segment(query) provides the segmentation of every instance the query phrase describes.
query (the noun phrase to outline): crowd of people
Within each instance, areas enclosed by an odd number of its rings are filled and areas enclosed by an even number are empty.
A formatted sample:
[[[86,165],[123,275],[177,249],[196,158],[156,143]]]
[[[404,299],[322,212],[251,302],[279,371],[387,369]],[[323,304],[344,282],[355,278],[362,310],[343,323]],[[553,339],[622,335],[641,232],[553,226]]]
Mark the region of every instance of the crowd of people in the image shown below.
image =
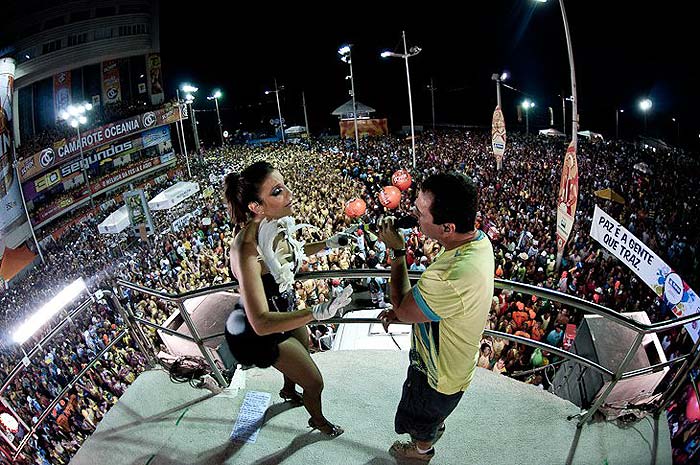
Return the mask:
[[[63,139],[68,139],[76,136],[76,130],[66,122],[60,122],[57,115],[58,124],[51,126],[47,126],[38,130],[35,134],[22,138],[21,144],[16,147],[16,151],[18,160],[32,156],[44,149]],[[89,123],[82,129],[85,131],[105,124],[109,122],[120,120],[162,107],[162,104],[156,105],[146,105],[143,103],[137,103],[119,102],[102,106],[96,104],[90,111]]]
[[[42,302],[75,278],[84,276],[93,290],[118,278],[161,291],[179,293],[230,281],[228,244],[234,234],[220,196],[222,176],[262,159],[278,167],[297,200],[296,221],[314,226],[301,230],[306,241],[320,240],[355,224],[356,245],[308,256],[301,271],[344,270],[352,268],[389,268],[390,261],[386,246],[377,238],[375,225],[381,215],[387,213],[376,197],[398,168],[409,169],[414,180],[394,213],[409,214],[417,185],[426,175],[452,169],[471,176],[479,190],[481,208],[476,223],[493,241],[496,263],[494,276],[557,290],[622,312],[645,311],[652,322],[673,319],[670,309],[639,279],[588,235],[595,203],[640,238],[693,286],[700,276],[698,237],[689,232],[698,229],[698,194],[690,187],[699,163],[679,148],[666,153],[625,141],[578,142],[579,196],[576,222],[560,268],[555,267],[556,187],[559,183],[561,161],[566,148],[565,141],[535,136],[509,135],[507,157],[498,171],[490,153],[490,134],[484,131],[425,133],[420,140],[417,168],[410,168],[410,144],[398,137],[364,138],[357,154],[351,141],[325,140],[308,147],[273,144],[259,147],[235,146],[206,151],[204,164],[193,163],[193,176],[200,185],[200,195],[185,200],[174,211],[153,213],[157,232],[146,241],[134,240],[126,247],[114,247],[122,238],[96,234],[97,216],[71,227],[63,237],[45,247],[46,262],[0,296],[0,321],[6,333],[0,343],[0,376],[7,375],[23,356],[20,350],[9,342],[9,331]],[[66,463],[86,435],[145,365],[131,341],[125,340],[90,375],[65,398],[53,421],[44,421],[39,441],[33,441],[26,455],[45,458],[45,463]],[[122,328],[120,318],[105,307],[97,305],[90,320],[75,326],[84,336],[63,339],[32,362],[30,384],[13,383],[9,397],[24,419],[36,418],[67,379]],[[584,316],[578,309],[526,294],[496,290],[487,328],[562,346],[567,325],[578,325]],[[483,337],[478,366],[548,388],[547,370],[524,373],[557,361],[553,354],[498,338]],[[408,267],[420,271],[429,266],[439,252],[439,245],[414,228],[405,230]],[[347,283],[343,279],[296,282],[297,307],[304,308],[328,300]],[[123,302],[155,323],[161,323],[173,312],[163,302],[134,293],[126,293]],[[669,359],[688,351],[693,342],[682,327],[659,335]],[[385,280],[348,281],[369,292],[377,309],[387,305]],[[317,325],[309,330],[309,345],[314,350],[327,350],[334,330],[333,325]],[[368,212],[360,219],[347,218],[344,207],[352,197],[365,199]],[[624,204],[595,197],[595,190],[610,187],[624,197]],[[682,419],[678,423],[681,437],[697,425]],[[655,175],[635,170],[634,164],[645,162]],[[61,414],[69,417],[67,430],[57,420]],[[189,214],[188,219],[171,228],[173,220]],[[66,343],[81,340],[77,347]],[[146,195],[155,195],[155,185]]]

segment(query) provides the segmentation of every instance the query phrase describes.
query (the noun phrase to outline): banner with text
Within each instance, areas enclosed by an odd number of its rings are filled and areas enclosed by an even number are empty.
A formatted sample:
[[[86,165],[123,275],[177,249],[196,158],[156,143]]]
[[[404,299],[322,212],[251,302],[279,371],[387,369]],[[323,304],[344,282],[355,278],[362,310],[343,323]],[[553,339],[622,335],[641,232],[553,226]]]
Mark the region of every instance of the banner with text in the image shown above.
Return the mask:
[[[573,140],[569,145],[566,152],[563,165],[560,185],[558,193],[557,212],[557,225],[556,229],[557,241],[557,264],[560,263],[567,242],[573,228],[577,206],[579,177],[578,172],[576,148],[576,144]]]
[[[497,162],[497,168],[499,171],[502,167],[502,161],[506,146],[506,131],[504,117],[502,112],[500,106],[496,106],[492,119],[492,149]]]
[[[112,104],[121,102],[121,91],[119,71],[117,60],[109,60],[102,63],[102,88],[103,102],[106,104]]]
[[[4,237],[5,229],[24,214],[21,198],[19,182],[14,175],[13,160],[13,140],[12,136],[13,126],[13,101],[15,66],[14,60],[10,58],[1,58],[0,63],[0,237]]]
[[[150,54],[146,56],[147,61],[148,75],[148,84],[149,94],[151,98],[151,104],[158,104],[162,103],[164,99],[164,95],[162,79],[161,62],[160,54]]]
[[[93,192],[97,195],[106,188],[142,175],[143,172],[164,164],[161,156],[138,162],[104,177],[92,183]],[[85,185],[79,194],[68,197],[62,197],[35,214],[30,212],[33,224],[38,225],[55,216],[67,209],[71,209],[73,205],[78,203],[89,196],[89,190]],[[174,164],[174,159],[167,162]]]
[[[0,61],[0,200],[9,192],[12,185],[14,176],[13,171],[13,144],[12,140],[13,128],[12,124],[13,118],[13,100],[15,65],[15,61],[10,58],[2,58]]]
[[[625,264],[651,288],[664,302],[670,308],[675,316],[680,317],[698,313],[700,309],[700,303],[696,294],[679,275],[675,272],[660,258],[640,240],[596,205],[590,231],[590,235]],[[696,321],[685,326],[694,341],[700,336],[700,324]]]
[[[388,134],[388,126],[387,119],[357,119],[358,137],[389,135]],[[340,127],[340,134],[341,138],[355,138],[354,120],[349,119],[339,121]]]
[[[57,121],[61,120],[61,114],[71,103],[71,71],[65,71],[57,74],[53,76],[54,102],[54,106],[55,120]]]
[[[75,157],[79,156],[81,143],[84,151],[91,150],[116,140],[131,136],[144,130],[173,123],[179,120],[179,112],[177,107],[168,107],[149,112],[86,131],[82,134],[79,142],[77,136],[61,140],[30,157],[25,158],[19,162],[19,174],[22,182],[32,178],[61,164]]]

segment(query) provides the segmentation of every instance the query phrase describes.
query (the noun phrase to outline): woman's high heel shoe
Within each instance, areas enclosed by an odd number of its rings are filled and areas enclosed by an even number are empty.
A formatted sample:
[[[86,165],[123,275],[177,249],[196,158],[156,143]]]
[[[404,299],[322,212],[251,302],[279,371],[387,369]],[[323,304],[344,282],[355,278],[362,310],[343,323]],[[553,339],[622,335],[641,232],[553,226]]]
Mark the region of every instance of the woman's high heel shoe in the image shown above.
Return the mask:
[[[302,405],[303,403],[303,396],[296,391],[285,391],[284,389],[279,392],[279,396],[285,401],[288,401],[295,404]]]
[[[309,417],[308,424],[310,428],[318,430],[323,433],[333,438],[338,436],[344,433],[344,430],[340,427],[331,423],[326,420],[322,423],[318,423]]]

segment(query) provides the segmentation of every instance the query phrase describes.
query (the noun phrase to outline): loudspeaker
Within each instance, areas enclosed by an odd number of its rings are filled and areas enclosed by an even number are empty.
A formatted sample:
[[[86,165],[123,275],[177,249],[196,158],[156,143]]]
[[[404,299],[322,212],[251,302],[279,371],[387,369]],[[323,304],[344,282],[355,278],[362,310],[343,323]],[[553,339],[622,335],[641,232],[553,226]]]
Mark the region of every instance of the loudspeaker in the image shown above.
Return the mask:
[[[190,316],[201,339],[217,334],[224,333],[226,320],[241,296],[230,292],[218,292],[206,296],[189,299],[184,302],[185,309]],[[220,370],[227,372],[231,377],[238,363],[229,350],[223,335],[218,337],[206,340],[204,344]],[[156,330],[169,354],[177,356],[188,355],[203,358],[202,353],[194,342],[169,334],[162,330]],[[192,335],[179,311],[175,311],[166,321],[163,326],[167,328],[188,335]]]
[[[605,367],[614,372],[622,361],[635,340],[636,332],[632,330],[598,315],[586,315],[577,330],[577,334],[570,351]],[[567,361],[558,368],[551,386],[550,391],[584,409],[589,408],[597,397],[606,389],[611,378],[575,362]],[[632,404],[640,404],[648,401],[670,368],[667,367],[659,371],[618,381],[606,399],[605,404],[607,409],[623,409]],[[649,334],[644,336],[642,343],[625,369],[625,373],[667,361],[661,345],[656,334]],[[623,313],[623,315],[641,323],[650,324],[648,317],[644,312]]]

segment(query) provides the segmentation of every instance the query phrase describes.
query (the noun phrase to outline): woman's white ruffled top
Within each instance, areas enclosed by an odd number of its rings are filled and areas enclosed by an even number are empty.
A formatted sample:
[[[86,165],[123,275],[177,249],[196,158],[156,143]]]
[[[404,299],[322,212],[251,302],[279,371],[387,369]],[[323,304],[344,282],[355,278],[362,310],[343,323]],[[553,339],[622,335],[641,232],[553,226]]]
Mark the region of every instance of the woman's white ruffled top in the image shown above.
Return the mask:
[[[317,228],[308,224],[295,224],[294,217],[286,216],[275,220],[264,219],[260,222],[258,230],[258,243],[257,248],[259,255],[259,259],[263,260],[272,275],[279,286],[280,293],[293,290],[295,274],[299,271],[306,256],[304,252],[305,241],[296,241],[296,232],[305,227]],[[284,247],[284,241],[288,244],[289,248]]]

